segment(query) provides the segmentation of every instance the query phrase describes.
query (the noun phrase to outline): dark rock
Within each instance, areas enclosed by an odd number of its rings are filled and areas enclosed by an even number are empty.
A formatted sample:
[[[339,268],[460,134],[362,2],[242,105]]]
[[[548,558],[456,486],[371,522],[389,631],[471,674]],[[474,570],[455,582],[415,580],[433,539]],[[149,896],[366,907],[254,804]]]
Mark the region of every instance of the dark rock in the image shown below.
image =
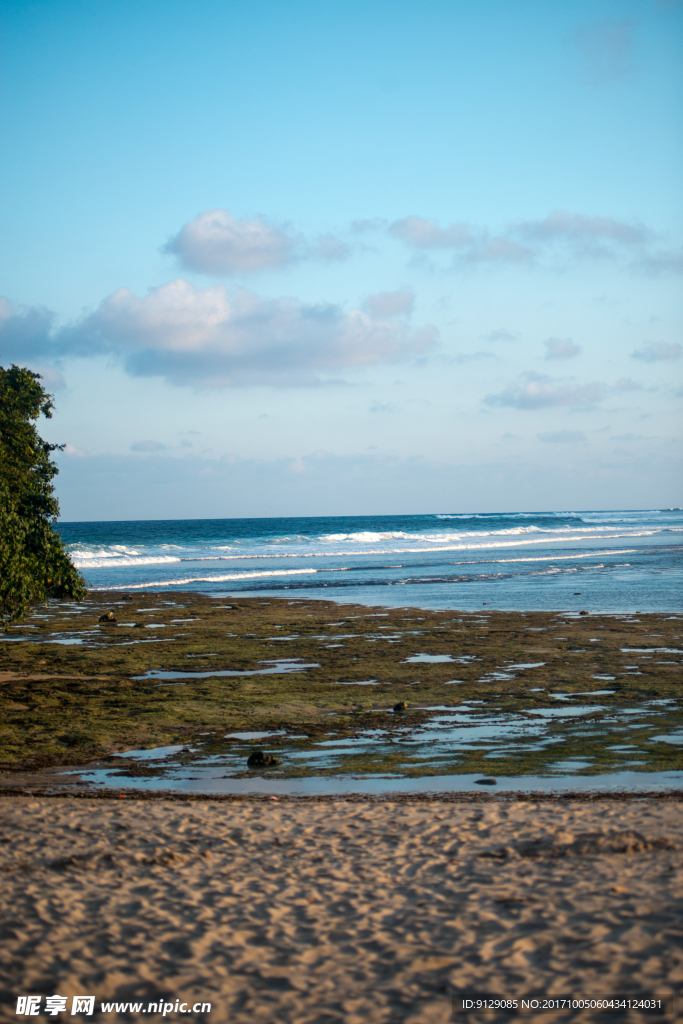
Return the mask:
[[[127,594],[123,594],[125,595],[122,595],[122,600],[125,601],[132,601],[133,599],[132,595]]]
[[[144,623],[139,622],[135,622],[134,624],[134,628],[144,628]]]
[[[116,618],[113,612],[109,611],[109,612],[104,614],[99,617],[99,623],[116,623]]]
[[[255,750],[250,755],[247,761],[247,765],[251,768],[262,767],[272,767],[277,765],[281,762],[273,755],[264,753],[262,750]]]
[[[407,705],[405,701],[398,701],[393,707],[393,711],[398,713],[407,710]]]
[[[497,785],[497,780],[493,778],[487,778],[489,777],[475,780],[475,783],[481,785]]]
[[[581,610],[579,614],[582,616],[588,615],[590,614],[589,611],[585,610]]]

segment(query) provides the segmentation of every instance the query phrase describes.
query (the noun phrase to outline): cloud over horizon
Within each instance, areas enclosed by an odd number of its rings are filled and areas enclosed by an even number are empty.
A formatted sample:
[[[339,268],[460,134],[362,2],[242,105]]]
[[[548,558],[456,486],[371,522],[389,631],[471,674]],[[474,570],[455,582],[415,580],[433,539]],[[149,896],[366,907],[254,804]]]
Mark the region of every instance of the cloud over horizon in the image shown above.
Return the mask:
[[[538,433],[537,437],[541,442],[548,443],[584,443],[586,439],[583,431],[561,430],[559,431]]]
[[[362,308],[372,316],[392,318],[396,316],[410,314],[414,306],[415,296],[412,288],[405,287],[396,291],[379,293],[375,295],[367,297],[363,303]]]
[[[575,343],[569,338],[563,339],[549,338],[543,343],[546,349],[545,360],[564,360],[573,358],[579,355],[582,351],[581,346]]]
[[[638,359],[647,362],[652,362],[674,360],[679,358],[683,349],[681,345],[676,343],[669,344],[663,343],[651,343],[638,350],[634,350],[631,354],[631,358]]]
[[[498,328],[490,331],[483,336],[484,340],[491,342],[513,342],[519,340],[520,335],[519,332],[511,331],[504,328]]]
[[[130,446],[130,451],[135,452],[158,452],[169,449],[167,445],[153,440],[143,440],[134,442]]]
[[[522,375],[521,383],[510,385],[498,394],[487,395],[483,401],[490,406],[506,406],[524,410],[534,410],[543,408],[563,406],[581,408],[589,408],[601,400],[607,393],[607,386],[601,382],[593,382],[582,385],[575,385],[570,381],[553,379],[536,373],[527,373]]]
[[[149,290],[142,298],[123,287],[106,298],[95,311],[72,326],[50,333],[53,318],[44,311],[29,310],[17,316],[4,306],[5,318],[0,320],[0,346],[3,339],[3,324],[9,324],[8,336],[21,360],[37,355],[59,359],[68,355],[87,356],[110,354],[120,357],[127,372],[135,376],[159,376],[176,385],[210,388],[268,385],[276,387],[316,386],[326,382],[329,374],[385,362],[393,362],[426,352],[436,344],[437,332],[431,325],[413,329],[405,320],[395,321],[397,312],[409,312],[411,296],[406,292],[386,293],[366,299],[369,311],[354,309],[348,312],[333,303],[304,303],[292,298],[264,299],[242,287],[229,291],[222,285],[199,288],[181,278]]]

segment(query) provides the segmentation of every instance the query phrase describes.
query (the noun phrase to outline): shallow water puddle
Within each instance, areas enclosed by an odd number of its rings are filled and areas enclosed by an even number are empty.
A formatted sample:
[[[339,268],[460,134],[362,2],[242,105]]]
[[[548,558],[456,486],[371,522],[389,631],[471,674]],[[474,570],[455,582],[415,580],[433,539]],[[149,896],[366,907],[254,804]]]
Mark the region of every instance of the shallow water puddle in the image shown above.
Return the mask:
[[[436,655],[424,654],[416,654],[405,659],[404,660],[405,663],[444,663],[453,662],[455,659],[449,654]]]
[[[44,641],[47,644],[55,644],[67,646],[72,645],[77,645],[88,644],[92,642],[84,639],[74,638],[68,638],[66,639],[56,639]]]
[[[234,732],[226,734],[224,738],[227,739],[250,740],[259,740],[285,734],[285,730],[281,730],[277,731],[254,731]]]
[[[526,663],[506,664],[505,668],[512,670],[527,670],[545,666],[545,662],[535,662],[533,663]]]
[[[374,772],[363,775],[335,776],[314,775],[295,778],[264,777],[254,773],[244,776],[225,776],[219,767],[190,776],[180,771],[164,778],[119,778],[111,782],[101,770],[87,771],[88,781],[95,785],[110,785],[117,789],[169,791],[184,793],[289,795],[318,796],[366,794],[364,795],[472,792],[479,788],[483,772],[399,777]],[[556,774],[503,777],[497,774],[495,782],[497,792],[646,792],[680,789],[683,785],[683,772],[623,770],[600,775],[578,774]]]
[[[538,715],[546,717],[557,717],[578,716],[607,711],[605,707],[590,705],[584,706],[577,706],[558,708],[528,709],[525,713]],[[562,696],[556,699],[569,699]]]
[[[648,648],[621,648],[622,653],[640,653],[649,654],[658,653],[679,654],[683,655],[683,649],[663,647],[652,647]]]
[[[677,745],[683,745],[683,732],[678,733],[673,733],[651,737],[651,742],[662,742]]]
[[[137,750],[131,750],[112,755],[118,757],[134,758],[137,760],[151,760],[164,759],[172,756],[180,752],[185,749],[182,745],[170,745],[168,746]]]
[[[470,699],[462,704],[410,705],[400,711],[385,710],[383,723],[365,727],[361,710],[355,729],[343,724],[337,713],[326,715],[326,723],[308,734],[286,729],[238,730],[194,744],[194,748],[172,747],[126,752],[128,760],[140,762],[140,769],[101,768],[87,774],[96,785],[221,793],[254,792],[401,792],[468,789],[482,784],[481,776],[489,777],[495,760],[495,783],[502,789],[610,789],[622,784],[640,790],[683,787],[683,771],[653,770],[652,753],[683,746],[683,726],[671,731],[670,715],[680,716],[677,700],[653,701],[627,708],[596,703],[558,707],[526,707],[513,711],[490,707],[490,701]],[[277,758],[276,766],[249,771],[246,760],[256,747]],[[610,690],[554,695],[547,697],[611,696]],[[361,680],[340,685],[373,685],[376,680]],[[282,662],[264,671],[282,670]],[[191,673],[203,677],[222,673]],[[289,671],[304,668],[298,661]],[[639,728],[637,740],[631,730]]]
[[[154,679],[194,679],[224,677],[238,677],[277,674],[288,674],[305,671],[312,668],[320,668],[319,663],[304,663],[299,659],[283,659],[279,660],[264,661],[259,664],[270,664],[269,668],[249,670],[218,670],[199,672],[192,670],[176,670],[172,671],[150,670],[139,676],[130,677],[135,680]]]
[[[342,685],[369,686],[380,685],[380,681],[376,679],[370,679],[368,680],[346,681],[335,681],[330,685]]]

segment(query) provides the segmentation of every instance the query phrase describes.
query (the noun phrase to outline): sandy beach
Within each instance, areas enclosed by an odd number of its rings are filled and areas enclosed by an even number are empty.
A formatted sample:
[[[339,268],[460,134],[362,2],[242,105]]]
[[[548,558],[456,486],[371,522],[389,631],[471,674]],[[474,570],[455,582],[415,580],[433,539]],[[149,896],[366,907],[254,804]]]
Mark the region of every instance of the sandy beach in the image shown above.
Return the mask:
[[[236,1022],[438,1024],[451,1020],[453,994],[472,993],[509,998],[542,993],[557,997],[666,996],[683,991],[683,812],[679,800],[509,801],[211,801],[6,797],[2,799],[1,907],[3,1018],[15,1020],[18,995],[68,996],[68,1011],[46,1019],[66,1018],[75,995],[95,995],[94,1020],[147,1020],[149,1003],[165,1002],[169,1019]],[[653,1015],[635,1011],[605,1014],[573,1011],[542,1014],[541,1021],[650,1020]],[[507,1013],[471,1014],[453,1018],[472,1021],[515,1019]],[[141,1008],[101,1011],[102,1002],[141,1003]],[[211,1003],[211,1012],[191,1012],[198,1003]]]

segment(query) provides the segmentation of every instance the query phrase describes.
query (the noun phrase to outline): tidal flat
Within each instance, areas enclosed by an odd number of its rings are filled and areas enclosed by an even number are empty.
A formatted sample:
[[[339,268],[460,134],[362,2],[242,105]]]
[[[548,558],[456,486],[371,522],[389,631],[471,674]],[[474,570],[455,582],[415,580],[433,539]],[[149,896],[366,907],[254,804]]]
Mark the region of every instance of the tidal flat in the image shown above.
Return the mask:
[[[414,608],[386,609],[324,601],[250,598],[218,599],[194,593],[125,593],[93,591],[81,604],[49,602],[0,636],[1,764],[6,789],[14,774],[71,766],[85,783],[171,789],[208,771],[223,779],[351,778],[359,780],[475,775],[483,787],[511,777],[591,777],[620,772],[646,774],[683,771],[683,614],[582,614],[577,612],[431,611]],[[250,767],[246,761],[258,749],[264,760]]]

